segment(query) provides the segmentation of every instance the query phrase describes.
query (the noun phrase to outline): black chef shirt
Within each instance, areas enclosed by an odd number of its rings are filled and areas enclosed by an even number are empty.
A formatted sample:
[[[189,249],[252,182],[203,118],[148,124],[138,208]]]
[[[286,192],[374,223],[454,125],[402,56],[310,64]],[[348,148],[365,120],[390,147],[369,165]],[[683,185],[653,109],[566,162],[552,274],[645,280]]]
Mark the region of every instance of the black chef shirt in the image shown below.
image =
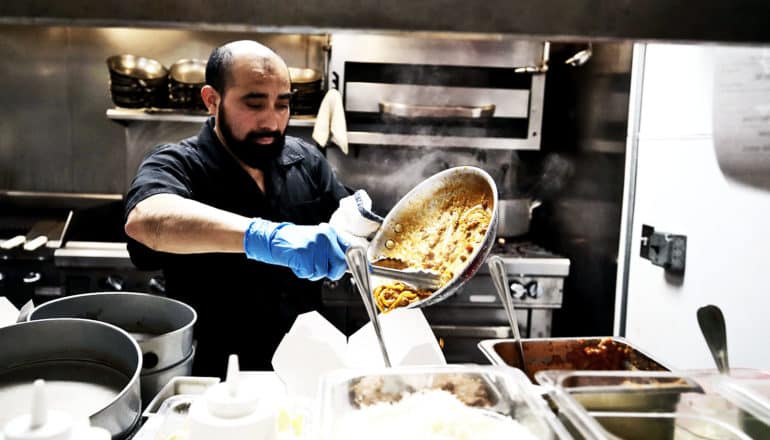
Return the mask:
[[[288,268],[255,262],[241,253],[173,254],[156,252],[129,238],[128,247],[133,262],[139,269],[162,269],[165,275],[167,295],[193,306],[199,314],[194,333],[198,343],[193,374],[221,376],[225,374],[227,354],[239,354],[241,369],[269,371],[271,355],[298,313],[320,308],[320,283],[297,279]],[[213,129],[214,121],[211,117],[197,136],[186,139],[177,144],[161,144],[147,155],[140,166],[126,197],[126,216],[143,198],[162,193],[175,194],[240,215],[310,225],[328,221],[341,198],[349,195],[349,191],[337,181],[331,167],[315,146],[295,137],[287,136],[284,149],[265,173],[265,194],[220,143]]]

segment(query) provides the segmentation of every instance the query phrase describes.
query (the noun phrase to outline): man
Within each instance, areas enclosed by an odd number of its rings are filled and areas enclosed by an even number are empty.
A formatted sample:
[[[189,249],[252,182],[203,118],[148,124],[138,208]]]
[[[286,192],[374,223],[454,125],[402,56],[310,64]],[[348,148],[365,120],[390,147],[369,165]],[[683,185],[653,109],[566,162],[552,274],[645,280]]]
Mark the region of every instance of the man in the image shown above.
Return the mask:
[[[344,252],[348,245],[326,222],[348,191],[336,179],[328,163],[315,146],[285,134],[289,119],[290,80],[285,62],[271,50],[253,41],[236,41],[213,50],[206,68],[206,83],[200,94],[211,116],[198,135],[175,144],[160,145],[144,159],[126,197],[126,230],[131,258],[137,267],[164,270],[168,295],[192,305],[199,315],[195,333],[198,345],[194,369],[196,375],[223,375],[229,353],[239,353],[242,369],[254,370],[270,369],[270,356],[298,313],[320,307],[320,278],[340,279],[346,268]]]

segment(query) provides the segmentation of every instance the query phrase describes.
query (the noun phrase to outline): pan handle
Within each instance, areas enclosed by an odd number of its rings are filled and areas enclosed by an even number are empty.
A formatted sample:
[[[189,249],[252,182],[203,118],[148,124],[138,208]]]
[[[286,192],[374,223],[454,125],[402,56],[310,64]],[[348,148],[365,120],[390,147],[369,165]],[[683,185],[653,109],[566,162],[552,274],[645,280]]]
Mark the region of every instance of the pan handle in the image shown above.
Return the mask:
[[[496,106],[492,104],[476,106],[445,106],[419,105],[384,101],[380,101],[379,104],[380,113],[385,116],[408,118],[463,118],[476,119],[489,118],[493,116]]]

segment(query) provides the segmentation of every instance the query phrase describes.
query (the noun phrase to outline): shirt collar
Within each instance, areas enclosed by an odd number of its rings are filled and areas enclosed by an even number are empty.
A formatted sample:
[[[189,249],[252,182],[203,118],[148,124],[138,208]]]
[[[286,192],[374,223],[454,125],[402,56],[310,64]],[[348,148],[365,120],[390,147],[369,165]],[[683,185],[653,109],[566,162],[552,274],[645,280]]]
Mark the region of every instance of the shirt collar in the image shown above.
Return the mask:
[[[295,143],[292,137],[287,136],[285,145],[280,155],[273,161],[284,167],[290,166],[305,159],[305,154]],[[219,151],[226,152],[225,148],[220,141],[214,129],[215,120],[212,116],[207,119],[198,136],[199,141],[205,145],[214,145]]]

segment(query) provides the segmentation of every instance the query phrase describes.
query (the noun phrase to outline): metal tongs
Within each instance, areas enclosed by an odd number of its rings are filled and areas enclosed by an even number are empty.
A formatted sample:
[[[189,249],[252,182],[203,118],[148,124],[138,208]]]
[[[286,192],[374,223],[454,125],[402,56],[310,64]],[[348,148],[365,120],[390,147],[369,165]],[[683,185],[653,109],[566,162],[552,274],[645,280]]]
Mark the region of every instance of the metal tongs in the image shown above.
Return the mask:
[[[490,257],[487,261],[491,276],[493,282],[499,295],[504,308],[515,339],[514,344],[515,345],[520,369],[528,376],[528,371],[519,329],[514,307],[512,299],[508,289],[509,284],[503,261],[500,257],[495,255]]]
[[[418,269],[408,267],[403,269],[399,269],[381,266],[372,263],[370,270],[372,274],[400,281],[415,287],[431,290],[436,290],[441,287],[440,280],[440,276],[437,272],[428,270]]]
[[[373,328],[379,344],[384,363],[387,368],[391,368],[392,366],[384,341],[374,297],[370,288],[369,271],[370,266],[367,261],[366,252],[363,247],[355,246],[351,246],[346,252],[346,260],[357,286],[367,312],[372,323]],[[407,389],[406,383],[396,374],[384,374],[382,377],[382,384],[381,388],[382,392],[390,394],[399,393]]]
[[[378,317],[378,313],[370,286],[369,273],[369,265],[366,258],[366,252],[363,247],[355,246],[350,246],[346,252],[346,261],[355,281],[365,307],[373,326],[375,334],[377,338],[383,358],[386,367],[391,368],[391,363],[385,345]]]

